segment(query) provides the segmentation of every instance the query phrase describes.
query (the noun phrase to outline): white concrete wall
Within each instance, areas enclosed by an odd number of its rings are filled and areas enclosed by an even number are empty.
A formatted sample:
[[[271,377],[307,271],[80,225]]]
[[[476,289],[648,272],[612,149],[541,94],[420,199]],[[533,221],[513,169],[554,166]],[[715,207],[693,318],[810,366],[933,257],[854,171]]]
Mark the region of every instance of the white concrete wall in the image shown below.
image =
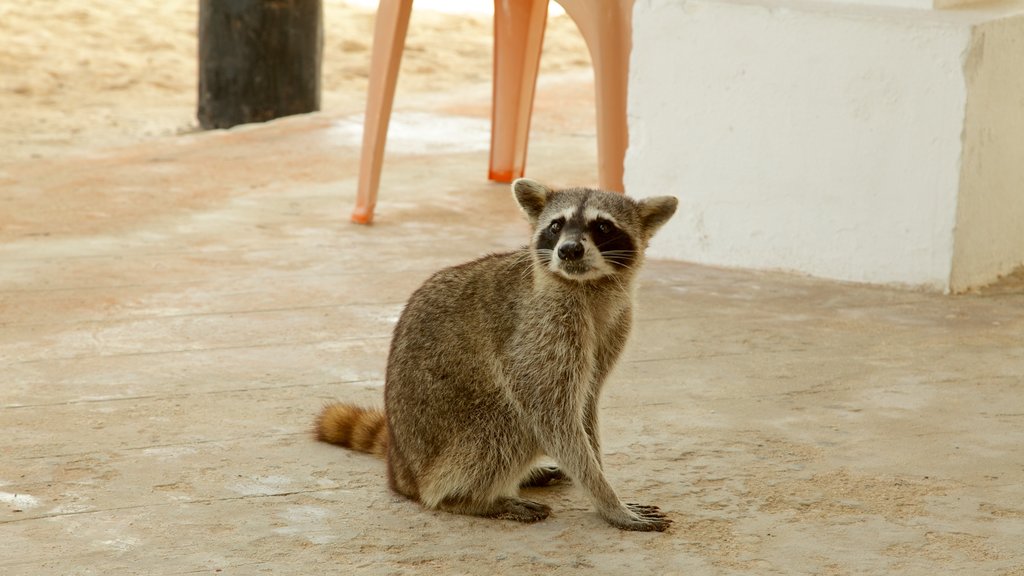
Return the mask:
[[[636,0],[629,100],[630,146],[626,163],[626,189],[637,196],[673,193],[681,198],[681,209],[652,245],[652,255],[716,265],[798,271],[833,279],[950,289],[956,238],[963,144],[969,89],[965,66],[976,24],[989,17],[970,11],[909,10],[815,3]],[[963,207],[959,220],[984,217],[985,208]],[[972,100],[978,115],[987,111],[987,96]],[[1014,125],[1006,129],[1005,139],[1024,136]],[[991,234],[975,236],[977,246],[989,243]],[[987,203],[978,193],[975,204]]]

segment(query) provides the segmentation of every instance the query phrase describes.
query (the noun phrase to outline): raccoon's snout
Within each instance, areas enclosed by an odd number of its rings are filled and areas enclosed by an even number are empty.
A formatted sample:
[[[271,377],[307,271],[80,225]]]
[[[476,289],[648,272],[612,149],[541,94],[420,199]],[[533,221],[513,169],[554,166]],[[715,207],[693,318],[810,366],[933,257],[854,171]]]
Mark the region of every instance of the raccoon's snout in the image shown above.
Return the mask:
[[[560,259],[569,262],[581,260],[585,252],[584,246],[579,241],[567,241],[558,246],[557,252]]]

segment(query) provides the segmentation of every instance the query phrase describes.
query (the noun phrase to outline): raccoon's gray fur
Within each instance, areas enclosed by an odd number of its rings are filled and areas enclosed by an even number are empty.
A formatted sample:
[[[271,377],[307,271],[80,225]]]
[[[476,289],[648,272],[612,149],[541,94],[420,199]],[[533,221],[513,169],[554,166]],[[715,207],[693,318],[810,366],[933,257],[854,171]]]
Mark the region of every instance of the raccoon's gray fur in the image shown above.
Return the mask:
[[[518,497],[519,487],[553,484],[567,476],[587,490],[603,519],[626,530],[665,530],[671,521],[655,507],[623,503],[603,475],[598,428],[598,396],[608,374],[619,355],[630,331],[634,278],[650,238],[675,212],[677,201],[671,196],[634,200],[622,195],[588,189],[552,190],[534,181],[521,179],[513,183],[514,195],[534,229],[531,244],[514,252],[492,255],[438,272],[412,295],[395,328],[387,367],[384,412],[340,404],[327,405],[315,423],[319,439],[363,451],[387,454],[389,483],[394,490],[432,509],[530,522],[547,518],[550,507]],[[552,457],[561,468],[535,466],[540,456]]]

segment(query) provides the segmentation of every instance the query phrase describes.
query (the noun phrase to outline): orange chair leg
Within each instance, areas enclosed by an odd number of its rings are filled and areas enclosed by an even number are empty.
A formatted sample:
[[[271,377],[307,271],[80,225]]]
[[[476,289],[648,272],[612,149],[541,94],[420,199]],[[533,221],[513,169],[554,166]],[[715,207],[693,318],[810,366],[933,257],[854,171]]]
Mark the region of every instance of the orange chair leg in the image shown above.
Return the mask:
[[[489,179],[508,183],[524,174],[530,119],[547,16],[548,0],[494,0],[494,66],[491,147]]]
[[[369,80],[356,204],[351,218],[354,223],[367,224],[372,221],[379,184],[386,139],[400,63],[412,7],[412,0],[380,0],[376,17]]]
[[[631,47],[631,19],[634,0],[557,0],[576,23],[589,49],[594,69],[596,94],[599,184],[604,190],[624,192],[623,175],[625,154],[628,144],[627,109],[627,91],[629,59]]]

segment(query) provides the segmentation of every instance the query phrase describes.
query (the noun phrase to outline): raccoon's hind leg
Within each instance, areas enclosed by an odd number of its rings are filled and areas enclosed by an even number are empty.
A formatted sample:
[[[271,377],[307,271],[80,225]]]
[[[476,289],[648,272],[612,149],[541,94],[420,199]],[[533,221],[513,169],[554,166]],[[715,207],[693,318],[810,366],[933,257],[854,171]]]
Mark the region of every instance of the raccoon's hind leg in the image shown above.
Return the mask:
[[[550,506],[518,497],[518,480],[524,474],[518,470],[513,473],[509,471],[455,470],[448,468],[444,481],[423,486],[422,503],[428,507],[453,513],[513,520],[523,522],[535,522],[545,519],[551,512]]]
[[[551,486],[569,481],[569,477],[559,468],[555,466],[537,466],[530,470],[520,483],[520,488],[531,488]]]
[[[511,520],[528,523],[536,522],[547,518],[552,510],[549,506],[533,501],[513,496],[502,496],[487,502],[482,502],[469,497],[456,497],[452,496],[444,499],[438,504],[437,509],[453,513]]]
[[[394,443],[392,443],[388,449],[387,460],[388,468],[387,468],[389,484],[392,490],[407,497],[415,501],[420,500],[419,489],[416,475]]]
[[[517,450],[504,453],[505,459],[487,461],[480,456],[487,452],[477,452],[471,456],[470,452],[452,453],[446,458],[433,464],[431,472],[421,483],[421,502],[428,507],[453,513],[514,520],[522,522],[534,522],[545,519],[550,513],[550,507],[518,496],[519,482],[529,472],[534,453],[529,450]]]

